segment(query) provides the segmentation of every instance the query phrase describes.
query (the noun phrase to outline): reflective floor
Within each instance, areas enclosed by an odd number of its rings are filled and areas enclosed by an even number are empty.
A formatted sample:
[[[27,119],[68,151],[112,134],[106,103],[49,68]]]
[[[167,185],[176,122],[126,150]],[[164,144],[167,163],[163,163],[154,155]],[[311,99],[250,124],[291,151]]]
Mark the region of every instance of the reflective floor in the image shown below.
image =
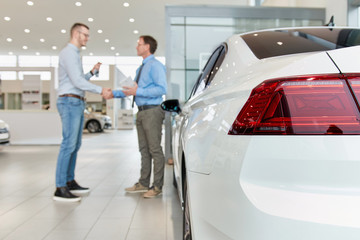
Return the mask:
[[[55,240],[85,239],[90,240],[177,240],[181,239],[182,225],[182,214],[176,191],[172,185],[172,166],[166,165],[165,182],[162,196],[152,199],[144,199],[140,193],[130,194],[124,192],[124,188],[132,185],[138,180],[140,168],[140,155],[137,148],[137,139],[136,130],[109,130],[103,133],[95,134],[84,133],[82,147],[79,153],[76,172],[76,179],[80,184],[91,188],[90,194],[82,197],[82,201],[77,203],[63,203],[53,201],[52,197],[55,189],[54,180],[56,162],[59,146],[9,146],[0,151],[0,239],[19,239],[34,240],[38,239]]]

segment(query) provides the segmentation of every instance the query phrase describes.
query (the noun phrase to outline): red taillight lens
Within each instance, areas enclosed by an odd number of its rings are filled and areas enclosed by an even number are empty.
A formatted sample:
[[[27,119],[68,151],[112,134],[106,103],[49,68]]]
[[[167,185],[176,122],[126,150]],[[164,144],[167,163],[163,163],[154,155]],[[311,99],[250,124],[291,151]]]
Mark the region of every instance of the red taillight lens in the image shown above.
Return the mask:
[[[322,76],[300,77],[292,79],[285,79],[266,81],[255,88],[243,108],[240,112],[229,131],[229,135],[268,134],[360,134],[360,126],[359,122],[360,116],[359,109],[348,85],[347,80],[338,75],[330,75],[326,76]],[[360,80],[349,80],[354,90],[358,94],[360,100]]]

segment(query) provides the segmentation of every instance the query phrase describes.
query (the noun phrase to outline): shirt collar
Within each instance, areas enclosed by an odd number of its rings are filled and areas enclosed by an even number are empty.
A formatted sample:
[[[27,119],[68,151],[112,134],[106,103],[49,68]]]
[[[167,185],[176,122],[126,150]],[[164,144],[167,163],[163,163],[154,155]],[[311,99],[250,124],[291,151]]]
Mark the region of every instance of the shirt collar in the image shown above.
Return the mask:
[[[145,64],[152,59],[154,59],[154,55],[152,54],[150,55],[143,60],[143,64]]]
[[[80,52],[80,49],[73,44],[72,43],[68,43],[69,48],[70,47],[78,52]]]

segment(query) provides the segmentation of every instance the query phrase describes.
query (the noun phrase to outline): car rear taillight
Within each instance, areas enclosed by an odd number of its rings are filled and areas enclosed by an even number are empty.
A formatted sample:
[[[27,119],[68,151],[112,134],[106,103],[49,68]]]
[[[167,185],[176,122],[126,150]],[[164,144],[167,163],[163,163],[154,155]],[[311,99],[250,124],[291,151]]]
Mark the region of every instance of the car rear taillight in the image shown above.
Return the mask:
[[[229,131],[228,135],[247,135],[260,134],[264,135],[283,134],[309,134],[313,135],[326,134],[360,134],[360,115],[358,103],[355,96],[360,99],[360,76],[351,75],[348,79],[341,75],[312,76],[280,79],[266,81],[254,88],[248,100],[238,115]]]

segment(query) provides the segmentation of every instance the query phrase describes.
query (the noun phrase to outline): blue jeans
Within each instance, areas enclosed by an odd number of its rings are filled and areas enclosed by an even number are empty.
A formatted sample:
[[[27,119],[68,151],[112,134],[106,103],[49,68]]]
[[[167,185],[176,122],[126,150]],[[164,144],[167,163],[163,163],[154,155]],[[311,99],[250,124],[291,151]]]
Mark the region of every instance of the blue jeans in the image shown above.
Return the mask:
[[[57,108],[61,118],[62,124],[62,135],[63,137],[57,162],[56,175],[56,187],[62,187],[66,186],[66,182],[74,180],[75,176],[75,167],[76,163],[77,153],[81,145],[82,133],[84,121],[84,112],[85,104],[82,100],[72,97],[59,97],[57,101]]]

